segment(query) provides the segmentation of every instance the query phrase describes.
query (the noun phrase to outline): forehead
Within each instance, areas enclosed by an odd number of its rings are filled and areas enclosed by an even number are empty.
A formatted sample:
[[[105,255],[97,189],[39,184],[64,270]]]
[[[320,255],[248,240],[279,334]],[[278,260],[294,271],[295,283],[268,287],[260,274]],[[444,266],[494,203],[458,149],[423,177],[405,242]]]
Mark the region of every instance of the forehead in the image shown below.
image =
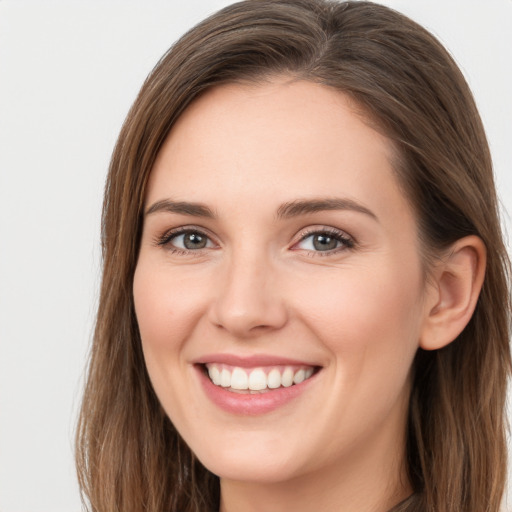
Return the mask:
[[[201,130],[201,150],[213,151],[220,143],[232,143],[233,153],[246,142],[247,146],[259,144],[271,149],[277,145],[282,146],[286,143],[314,142],[322,152],[333,150],[343,142],[338,138],[342,134],[347,144],[361,143],[363,137],[368,150],[375,149],[384,153],[391,159],[394,148],[391,142],[377,130],[369,115],[347,95],[333,88],[308,81],[277,78],[271,81],[260,83],[227,84],[211,88],[191,103],[175,124],[168,137],[168,145],[175,146],[185,139],[196,138]],[[279,140],[274,136],[280,132]]]
[[[146,196],[147,202],[159,200],[168,194],[180,200],[190,200],[215,203],[226,199],[227,185],[233,201],[261,201],[262,197],[280,202],[290,201],[297,197],[342,195],[353,199],[377,201],[384,195],[400,196],[393,167],[394,147],[388,139],[373,128],[361,114],[356,105],[344,94],[331,88],[310,82],[281,79],[261,84],[228,84],[212,88],[192,103],[185,111],[172,129],[159,153],[151,174]]]

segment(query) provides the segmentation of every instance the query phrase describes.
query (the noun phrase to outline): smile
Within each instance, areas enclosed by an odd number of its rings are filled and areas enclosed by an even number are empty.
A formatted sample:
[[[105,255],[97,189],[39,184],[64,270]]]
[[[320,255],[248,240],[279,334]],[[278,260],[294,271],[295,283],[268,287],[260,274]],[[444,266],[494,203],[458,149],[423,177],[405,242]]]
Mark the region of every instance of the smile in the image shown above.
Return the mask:
[[[314,386],[322,372],[323,366],[317,365],[302,361],[268,355],[255,355],[242,357],[230,354],[212,354],[203,356],[200,360],[194,361],[193,366],[206,396],[213,404],[228,413],[240,416],[255,416],[272,412],[296,400]]]
[[[285,365],[251,368],[246,368],[224,364],[214,363],[207,363],[205,367],[211,382],[215,385],[236,393],[265,393],[280,388],[287,388],[299,384],[308,379],[312,376],[315,370],[312,366],[283,366]]]

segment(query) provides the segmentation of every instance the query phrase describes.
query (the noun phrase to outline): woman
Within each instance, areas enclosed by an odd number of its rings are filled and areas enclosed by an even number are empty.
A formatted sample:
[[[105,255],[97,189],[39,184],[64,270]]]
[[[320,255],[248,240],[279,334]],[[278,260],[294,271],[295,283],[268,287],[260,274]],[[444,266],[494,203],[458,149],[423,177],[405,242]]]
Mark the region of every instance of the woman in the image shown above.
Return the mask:
[[[425,30],[391,9],[367,2],[325,2],[321,0],[249,0],[224,9],[189,32],[163,57],[146,81],[125,122],[112,159],[105,197],[103,233],[104,272],[94,345],[78,434],[78,466],[82,489],[93,510],[153,511],[258,510],[498,511],[505,481],[504,400],[510,361],[508,341],[509,325],[508,262],[500,232],[490,157],[482,125],[466,82],[445,49]]]

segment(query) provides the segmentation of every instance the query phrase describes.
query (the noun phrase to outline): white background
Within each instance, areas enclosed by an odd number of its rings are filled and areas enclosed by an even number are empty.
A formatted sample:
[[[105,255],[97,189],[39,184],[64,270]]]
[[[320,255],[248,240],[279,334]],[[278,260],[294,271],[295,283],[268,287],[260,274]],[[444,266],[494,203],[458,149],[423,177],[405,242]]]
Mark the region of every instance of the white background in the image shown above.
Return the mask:
[[[219,0],[155,1],[50,1],[0,0],[0,512],[79,512],[80,504],[73,463],[73,435],[87,351],[92,333],[100,267],[99,242],[101,195],[110,154],[124,117],[146,75],[166,49],[182,33],[206,15],[231,2]],[[490,139],[503,207],[512,212],[512,179],[510,171],[512,134],[512,0],[387,0],[381,2],[402,11],[432,30],[452,52],[472,86]]]

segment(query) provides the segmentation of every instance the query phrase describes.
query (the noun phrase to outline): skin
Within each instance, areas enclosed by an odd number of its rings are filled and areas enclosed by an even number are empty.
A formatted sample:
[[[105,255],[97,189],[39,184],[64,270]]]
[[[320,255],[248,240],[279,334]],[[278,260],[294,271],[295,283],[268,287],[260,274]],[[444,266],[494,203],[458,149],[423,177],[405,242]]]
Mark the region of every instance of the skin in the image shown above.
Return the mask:
[[[146,212],[156,203],[167,200],[200,203],[209,208],[215,217],[161,210],[146,213],[133,291],[137,316],[149,375],[162,405],[181,435],[204,465],[221,478],[222,511],[385,511],[412,492],[404,472],[405,427],[412,359],[426,332],[431,332],[433,304],[440,304],[439,289],[425,283],[415,217],[397,182],[392,165],[393,146],[364,121],[343,94],[323,86],[302,81],[277,79],[262,85],[222,85],[207,92],[183,113],[162,147],[150,176],[146,198]],[[227,353],[242,356],[261,354],[299,359],[322,368],[302,395],[273,411],[259,415],[233,414],[220,409],[205,395],[193,363],[206,354]],[[306,212],[292,216],[278,216],[280,206],[297,200],[326,199],[352,200],[350,208]],[[350,241],[328,251],[315,250],[311,233],[335,230]],[[203,249],[184,249],[183,237],[169,238],[169,231],[185,226],[209,237]],[[462,260],[475,261],[471,254]]]

